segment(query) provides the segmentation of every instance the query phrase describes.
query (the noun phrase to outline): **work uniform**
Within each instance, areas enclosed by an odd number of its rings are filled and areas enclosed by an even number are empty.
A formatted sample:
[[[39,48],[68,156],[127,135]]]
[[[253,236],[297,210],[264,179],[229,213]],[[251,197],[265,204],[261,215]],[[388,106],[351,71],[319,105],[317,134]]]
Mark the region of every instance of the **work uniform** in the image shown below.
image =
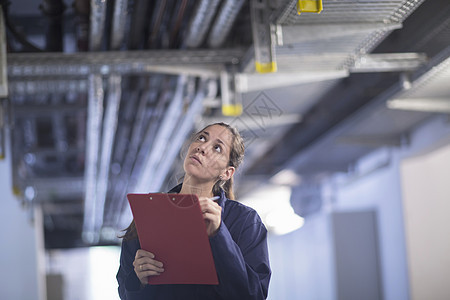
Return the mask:
[[[132,300],[136,299],[161,300],[192,300],[196,299],[201,300],[223,299],[228,300],[265,299],[267,295],[269,282],[271,274],[267,245],[267,231],[256,211],[236,201],[227,199],[223,190],[217,203],[222,207],[222,221],[217,233],[209,239],[219,281],[219,285],[181,285],[177,284],[167,285],[146,285],[143,289],[134,271],[133,262],[137,251],[140,247],[139,239],[123,240],[120,261],[120,265],[117,275],[119,295],[123,299]],[[169,193],[178,193],[181,189],[181,184],[172,189]]]

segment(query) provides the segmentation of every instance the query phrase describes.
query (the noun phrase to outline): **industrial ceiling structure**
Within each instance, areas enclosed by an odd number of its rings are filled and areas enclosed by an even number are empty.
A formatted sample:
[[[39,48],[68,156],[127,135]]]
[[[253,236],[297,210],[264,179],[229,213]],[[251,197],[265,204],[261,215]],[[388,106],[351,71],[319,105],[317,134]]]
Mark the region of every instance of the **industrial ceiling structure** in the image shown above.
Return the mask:
[[[238,174],[237,194],[241,197],[262,183],[277,180],[289,185],[283,174],[293,174],[307,182],[338,172],[348,172],[359,158],[382,146],[399,147],[408,143],[408,134],[421,123],[436,115],[450,111],[450,2],[442,0],[324,0],[322,13],[297,13],[296,1],[228,0],[155,0],[102,0],[15,0],[2,2],[4,72],[7,76],[7,89],[2,100],[3,130],[10,129],[14,193],[29,207],[41,206],[44,217],[46,248],[62,248],[117,243],[117,231],[125,227],[124,215],[128,208],[126,197],[127,192],[151,192],[168,190],[182,176],[180,151],[189,135],[210,122],[224,121],[240,129],[246,141],[247,149],[244,165]],[[259,73],[254,70],[261,55],[268,55],[277,68],[276,72]]]

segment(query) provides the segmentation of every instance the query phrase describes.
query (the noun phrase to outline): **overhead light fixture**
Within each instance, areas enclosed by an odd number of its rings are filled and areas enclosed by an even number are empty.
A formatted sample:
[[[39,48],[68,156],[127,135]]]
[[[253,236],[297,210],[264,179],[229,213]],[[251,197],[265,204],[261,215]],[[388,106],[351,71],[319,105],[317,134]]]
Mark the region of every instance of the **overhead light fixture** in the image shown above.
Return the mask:
[[[302,227],[304,223],[304,219],[296,214],[290,203],[291,193],[291,189],[289,186],[275,185],[270,185],[261,188],[256,192],[248,196],[244,199],[241,202],[257,211],[262,220],[269,232],[278,235],[283,235],[294,231]]]

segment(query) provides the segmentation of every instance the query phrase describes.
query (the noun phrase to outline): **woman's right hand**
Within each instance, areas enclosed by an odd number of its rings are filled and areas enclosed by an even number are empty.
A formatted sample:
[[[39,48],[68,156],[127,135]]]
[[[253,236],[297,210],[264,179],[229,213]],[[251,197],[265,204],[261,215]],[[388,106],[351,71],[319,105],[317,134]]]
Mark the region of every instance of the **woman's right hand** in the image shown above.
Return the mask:
[[[164,271],[163,267],[163,263],[158,261],[154,259],[155,255],[152,253],[141,249],[137,250],[134,262],[133,261],[134,270],[142,285],[148,284],[148,276],[155,276],[159,275]]]

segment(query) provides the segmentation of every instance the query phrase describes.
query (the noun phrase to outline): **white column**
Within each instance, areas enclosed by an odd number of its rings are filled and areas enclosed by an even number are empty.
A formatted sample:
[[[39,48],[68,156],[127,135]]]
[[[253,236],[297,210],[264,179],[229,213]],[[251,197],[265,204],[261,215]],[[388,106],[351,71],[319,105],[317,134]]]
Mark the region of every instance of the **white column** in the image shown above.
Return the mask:
[[[0,265],[2,269],[0,273],[0,299],[19,299],[42,300],[46,299],[45,274],[45,262],[44,247],[42,230],[42,218],[39,211],[35,211],[33,224],[28,212],[21,207],[20,202],[13,194],[12,190],[11,169],[11,153],[9,149],[8,137],[7,139],[7,145],[6,157],[0,161],[0,189],[1,193],[0,202],[0,239],[1,243],[0,252]]]

